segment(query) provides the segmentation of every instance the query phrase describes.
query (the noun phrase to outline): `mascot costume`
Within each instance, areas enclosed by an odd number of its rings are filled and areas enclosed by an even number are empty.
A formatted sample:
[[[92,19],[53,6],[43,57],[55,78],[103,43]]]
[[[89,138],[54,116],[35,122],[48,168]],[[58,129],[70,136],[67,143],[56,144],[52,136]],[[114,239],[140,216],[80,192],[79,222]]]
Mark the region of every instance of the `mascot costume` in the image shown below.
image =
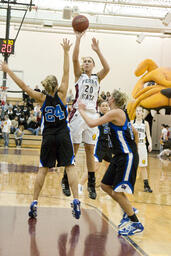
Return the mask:
[[[165,67],[158,67],[155,62],[150,59],[145,59],[147,60],[142,61],[139,65],[135,71],[135,75],[138,77],[141,76],[141,77],[134,87],[132,94],[134,101],[128,103],[127,110],[130,118],[132,121],[135,117],[135,111],[137,106],[140,106],[145,109],[150,110],[158,110],[156,111],[163,109],[163,108],[168,110],[171,111],[171,68]]]

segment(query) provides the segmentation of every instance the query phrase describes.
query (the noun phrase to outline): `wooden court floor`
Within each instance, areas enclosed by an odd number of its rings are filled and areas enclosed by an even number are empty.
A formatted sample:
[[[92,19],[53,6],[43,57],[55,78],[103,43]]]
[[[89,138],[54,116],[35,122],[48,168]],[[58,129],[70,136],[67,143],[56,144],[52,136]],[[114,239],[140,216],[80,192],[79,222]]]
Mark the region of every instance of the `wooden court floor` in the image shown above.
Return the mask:
[[[128,196],[132,203],[139,211],[138,216],[144,225],[145,229],[143,233],[129,238],[118,237],[117,232],[117,226],[121,218],[121,211],[118,205],[97,187],[97,200],[89,200],[85,184],[83,194],[80,198],[82,203],[82,215],[79,221],[72,218],[70,204],[72,198],[65,197],[62,193],[60,186],[63,168],[53,169],[48,173],[39,201],[38,216],[37,220],[28,220],[28,211],[32,196],[35,178],[39,163],[39,149],[18,149],[10,148],[8,149],[0,148],[0,252],[0,256],[25,256],[29,255],[34,256],[105,256],[136,256],[140,255],[159,256],[171,256],[171,162],[164,161],[160,161],[154,153],[150,154],[149,159],[149,178],[153,193],[147,193],[143,192],[143,185],[139,172],[137,178],[134,196]],[[84,150],[82,148],[78,151],[76,168],[79,178],[86,170]],[[104,172],[104,168],[101,168],[97,174],[97,184],[99,184],[100,179]]]

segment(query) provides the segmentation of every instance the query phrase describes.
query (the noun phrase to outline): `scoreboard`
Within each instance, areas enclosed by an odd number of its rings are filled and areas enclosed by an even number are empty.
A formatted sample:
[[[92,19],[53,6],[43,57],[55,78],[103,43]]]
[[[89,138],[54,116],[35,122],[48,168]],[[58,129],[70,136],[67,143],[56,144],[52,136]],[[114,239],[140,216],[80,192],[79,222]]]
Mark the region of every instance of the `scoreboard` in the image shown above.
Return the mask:
[[[14,52],[15,40],[13,39],[9,39],[7,43],[7,40],[5,39],[0,38],[0,53],[3,54],[7,53],[8,54],[14,54]]]

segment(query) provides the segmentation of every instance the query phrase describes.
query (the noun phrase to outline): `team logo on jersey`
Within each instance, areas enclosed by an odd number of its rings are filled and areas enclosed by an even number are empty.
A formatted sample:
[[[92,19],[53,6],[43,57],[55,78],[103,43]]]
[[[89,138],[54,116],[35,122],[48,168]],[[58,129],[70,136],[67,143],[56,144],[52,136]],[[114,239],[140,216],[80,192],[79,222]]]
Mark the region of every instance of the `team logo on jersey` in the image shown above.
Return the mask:
[[[93,140],[96,140],[96,134],[93,134],[92,137]]]
[[[126,185],[122,184],[121,187],[122,189],[126,189],[128,187]]]

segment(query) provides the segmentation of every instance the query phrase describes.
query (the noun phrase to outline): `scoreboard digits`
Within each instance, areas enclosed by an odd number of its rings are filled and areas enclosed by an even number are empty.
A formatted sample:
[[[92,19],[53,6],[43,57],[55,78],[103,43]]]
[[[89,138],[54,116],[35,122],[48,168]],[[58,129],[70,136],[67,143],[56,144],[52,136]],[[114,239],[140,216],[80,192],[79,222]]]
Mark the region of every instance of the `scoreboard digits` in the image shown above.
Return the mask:
[[[9,39],[7,43],[7,40],[5,39],[0,38],[0,53],[3,54],[7,53],[8,54],[14,54],[14,52],[15,40],[13,39]]]

